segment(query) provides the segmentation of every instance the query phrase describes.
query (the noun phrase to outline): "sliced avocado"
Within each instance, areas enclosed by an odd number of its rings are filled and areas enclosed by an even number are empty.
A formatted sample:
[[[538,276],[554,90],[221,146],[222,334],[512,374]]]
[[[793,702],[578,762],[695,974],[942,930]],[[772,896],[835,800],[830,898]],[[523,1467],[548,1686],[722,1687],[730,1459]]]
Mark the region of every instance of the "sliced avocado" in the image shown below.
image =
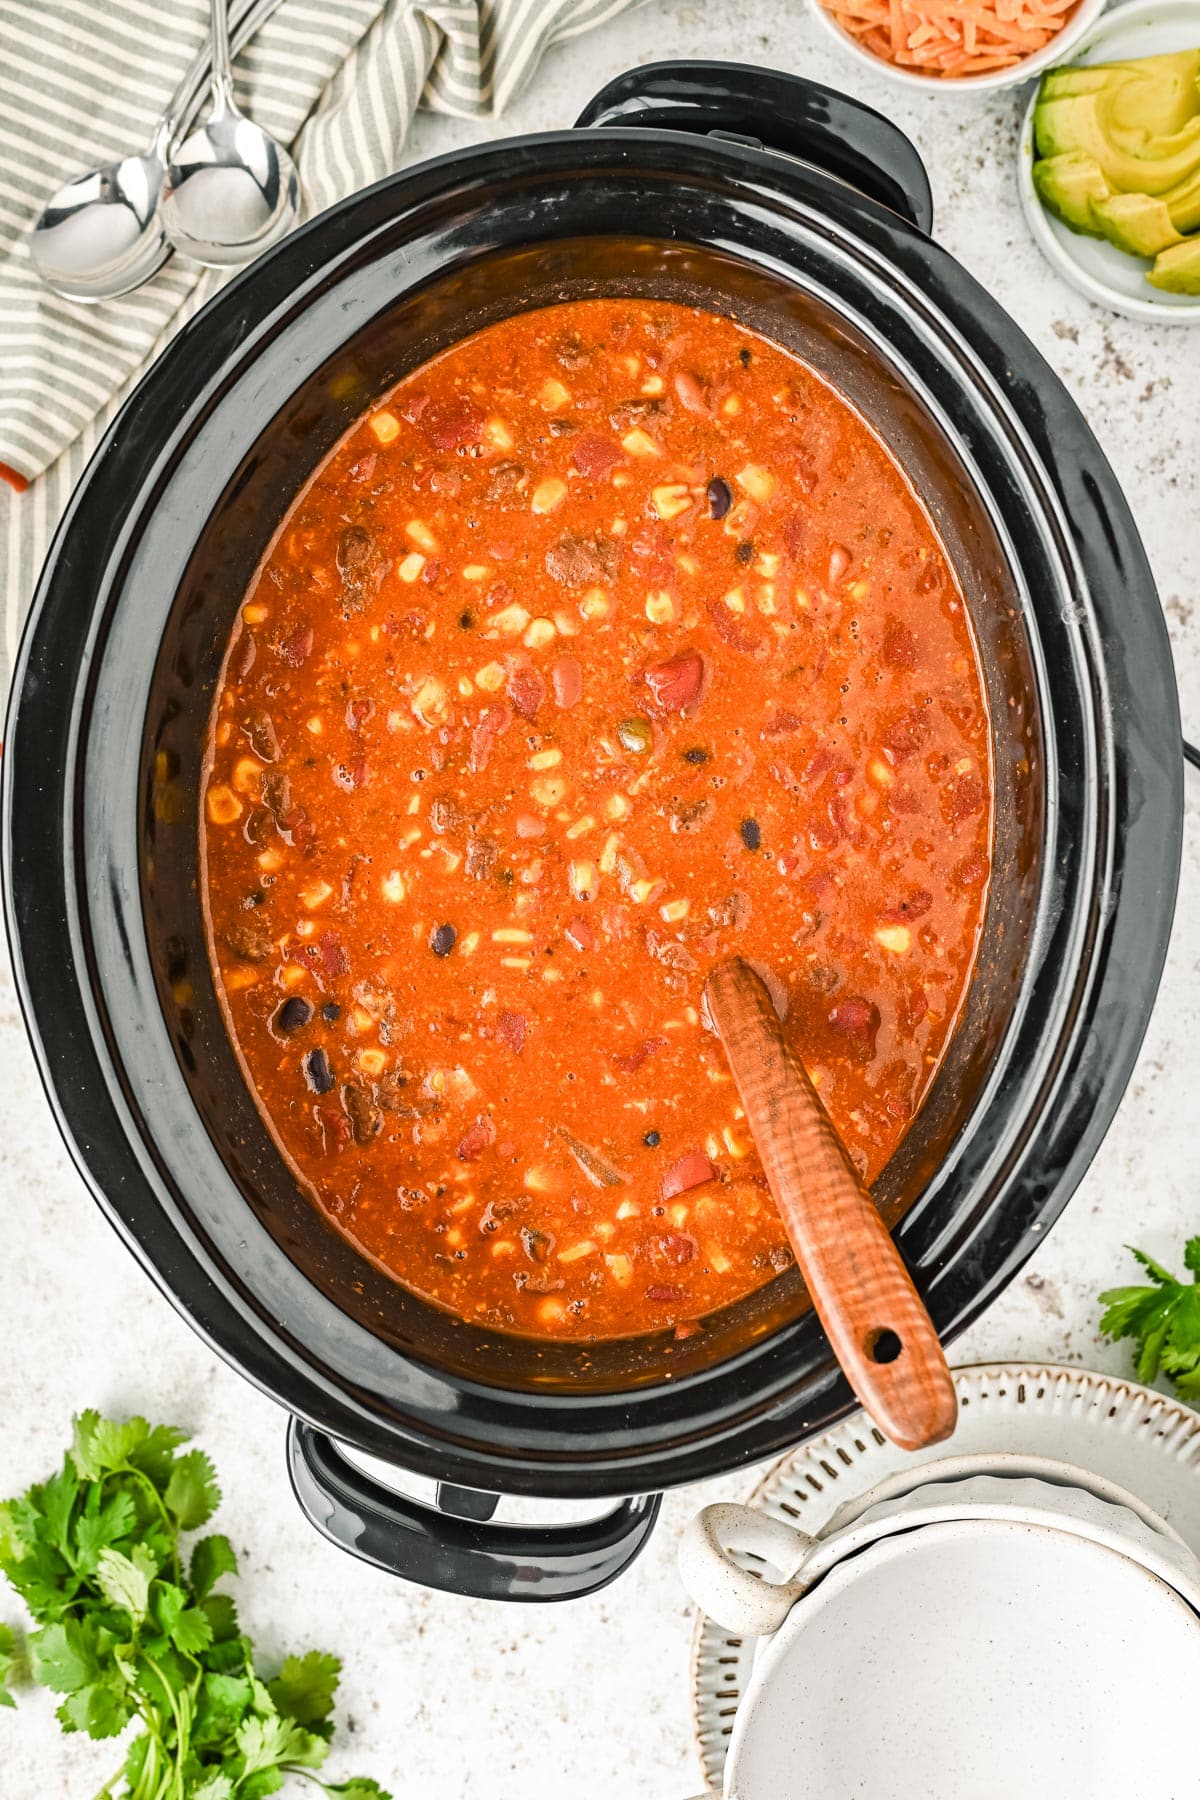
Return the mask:
[[[1118,249],[1135,256],[1153,257],[1163,250],[1184,240],[1174,226],[1168,208],[1163,198],[1140,194],[1117,194],[1092,202],[1092,215],[1102,234]]]
[[[1160,253],[1146,279],[1153,285],[1163,291],[1187,295],[1200,295],[1200,237],[1193,237]]]
[[[1146,137],[1136,153],[1115,143],[1106,123],[1105,95],[1100,93],[1067,96],[1041,103],[1034,114],[1038,154],[1047,157],[1073,152],[1094,158],[1112,187],[1121,191],[1160,194],[1200,169],[1200,115],[1192,119],[1176,133]]]
[[[1157,136],[1176,133],[1200,113],[1200,53],[1199,49],[1141,59],[1125,66],[1136,73],[1136,79],[1119,81],[1112,90],[1110,104],[1111,125],[1115,131]]]
[[[1132,71],[1129,65],[1113,63],[1052,69],[1043,76],[1038,98],[1040,103],[1052,99],[1073,95],[1098,92],[1114,85],[1117,78],[1128,79]]]
[[[1183,235],[1200,229],[1200,171],[1165,192],[1162,197],[1168,209],[1174,228]]]
[[[1099,237],[1106,234],[1093,215],[1093,205],[1109,197],[1112,191],[1095,158],[1078,153],[1068,153],[1036,161],[1033,168],[1034,184],[1040,199],[1047,209],[1075,231]]]

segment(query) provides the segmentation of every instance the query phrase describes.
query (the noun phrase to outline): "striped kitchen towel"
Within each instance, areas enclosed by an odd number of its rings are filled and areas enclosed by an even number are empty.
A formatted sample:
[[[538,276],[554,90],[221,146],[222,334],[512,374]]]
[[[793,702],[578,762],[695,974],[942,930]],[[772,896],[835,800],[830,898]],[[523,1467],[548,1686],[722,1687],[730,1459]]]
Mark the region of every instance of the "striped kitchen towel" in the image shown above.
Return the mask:
[[[0,511],[0,696],[6,690],[23,617],[53,529],[93,449],[147,363],[229,276],[172,259],[150,284],[131,295],[90,306],[59,299],[40,283],[30,263],[26,234],[50,193],[81,169],[114,159],[149,141],[159,112],[207,32],[208,0],[0,0],[0,463],[28,488]],[[310,215],[396,168],[416,105],[462,116],[497,114],[531,74],[545,49],[614,17],[637,0],[284,0],[236,61],[238,101],[268,130],[293,147]]]

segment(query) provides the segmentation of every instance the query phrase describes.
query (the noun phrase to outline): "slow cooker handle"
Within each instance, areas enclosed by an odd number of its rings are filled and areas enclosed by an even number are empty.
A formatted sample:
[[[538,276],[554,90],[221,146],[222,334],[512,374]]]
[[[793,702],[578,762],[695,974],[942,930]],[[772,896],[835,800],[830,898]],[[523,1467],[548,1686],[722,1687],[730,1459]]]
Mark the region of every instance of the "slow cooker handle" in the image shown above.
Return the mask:
[[[288,1425],[287,1459],[292,1488],[306,1517],[331,1542],[386,1572],[424,1586],[474,1598],[524,1602],[549,1602],[576,1599],[601,1589],[625,1571],[642,1550],[655,1526],[662,1498],[659,1494],[630,1497],[596,1520],[539,1526],[489,1524],[484,1506],[467,1507],[465,1489],[456,1493],[456,1512],[442,1512],[385,1488],[343,1457],[328,1435],[293,1416]]]
[[[813,164],[910,221],[923,234],[931,232],[933,212],[929,179],[918,152],[903,133],[884,116],[848,96],[795,75],[735,63],[712,61],[667,61],[631,70],[604,86],[576,120],[576,127],[639,127],[727,135],[754,147],[778,151]]]

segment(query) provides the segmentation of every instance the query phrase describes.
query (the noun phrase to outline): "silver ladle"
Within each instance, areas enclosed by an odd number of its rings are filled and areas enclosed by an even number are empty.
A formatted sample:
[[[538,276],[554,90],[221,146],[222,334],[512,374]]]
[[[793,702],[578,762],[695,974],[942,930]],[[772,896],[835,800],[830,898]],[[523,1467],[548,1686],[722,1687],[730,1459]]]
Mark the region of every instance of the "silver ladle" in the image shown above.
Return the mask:
[[[193,130],[170,158],[163,184],[160,207],[163,230],[174,247],[194,260],[213,268],[245,264],[292,228],[300,212],[299,178],[289,154],[273,137],[238,110],[234,96],[226,0],[211,0],[212,72],[212,110],[207,121]]]
[[[84,302],[96,302],[133,291],[155,274],[173,252],[162,228],[159,204],[171,144],[194,120],[204,99],[212,53],[206,45],[185,72],[147,146],[141,152],[77,175],[54,194],[30,232],[31,259],[40,276],[55,293]],[[280,0],[239,0],[232,30],[232,54],[236,54],[272,13]]]

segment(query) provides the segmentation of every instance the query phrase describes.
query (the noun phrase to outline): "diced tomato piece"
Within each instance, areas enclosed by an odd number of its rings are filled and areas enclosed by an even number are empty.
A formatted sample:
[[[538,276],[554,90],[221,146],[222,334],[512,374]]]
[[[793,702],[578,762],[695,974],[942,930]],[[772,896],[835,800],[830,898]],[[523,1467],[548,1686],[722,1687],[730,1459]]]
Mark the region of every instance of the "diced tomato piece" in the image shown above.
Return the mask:
[[[878,1006],[861,996],[849,996],[837,1002],[828,1014],[829,1025],[842,1041],[846,1052],[864,1065],[874,1060],[877,1034],[882,1020]]]
[[[980,886],[987,880],[990,869],[988,858],[980,852],[974,852],[960,862],[955,871],[955,878],[959,885],[966,887]]]
[[[674,547],[663,525],[656,523],[642,526],[629,541],[630,554],[639,562],[639,575],[659,585],[677,575]]]
[[[467,396],[461,397],[424,408],[417,421],[422,431],[434,448],[445,451],[454,450],[481,440],[486,417],[482,409]]]
[[[352,480],[359,482],[367,482],[372,478],[378,459],[376,453],[371,452],[360,459],[351,466],[349,473]]]
[[[663,1174],[661,1186],[662,1199],[668,1200],[714,1178],[715,1167],[703,1152],[696,1150],[687,1153],[670,1166]]]
[[[698,1247],[695,1239],[687,1233],[671,1230],[660,1233],[656,1240],[656,1248],[665,1259],[681,1267],[695,1257]]]
[[[555,702],[560,709],[566,710],[576,705],[582,696],[583,685],[582,668],[577,659],[571,656],[563,656],[556,659],[550,669],[551,681]]]
[[[528,1027],[525,1015],[506,1009],[500,1012],[497,1018],[495,1030],[497,1038],[515,1054],[520,1056],[526,1043]]]
[[[667,1046],[668,1040],[660,1037],[645,1040],[628,1053],[614,1054],[613,1059],[615,1067],[623,1073],[632,1074],[642,1067],[647,1060]]]
[[[694,706],[700,698],[706,670],[700,653],[689,649],[661,662],[652,665],[644,671],[644,679],[651,692],[654,704],[666,711],[685,711]]]
[[[716,632],[726,644],[744,654],[756,655],[759,651],[759,641],[741,628],[738,624],[735,617],[721,601],[710,601],[707,609]]]
[[[419,422],[429,406],[431,400],[427,392],[417,391],[406,395],[400,403],[399,408],[402,417],[411,423]]]
[[[880,916],[886,921],[896,923],[906,923],[924,916],[933,906],[933,896],[928,890],[920,889],[914,891],[904,900],[895,905],[882,909]]]
[[[625,459],[623,452],[619,445],[611,439],[594,434],[584,434],[576,440],[572,450],[572,464],[578,473],[588,480],[601,480]]]
[[[484,708],[471,734],[471,745],[468,766],[471,773],[478,773],[485,769],[496,739],[512,722],[512,710],[506,705],[495,705]]]
[[[465,1162],[473,1162],[488,1148],[494,1143],[497,1135],[495,1124],[490,1115],[482,1114],[468,1128],[459,1142],[456,1153],[459,1160]]]
[[[346,951],[332,930],[327,929],[322,932],[317,940],[321,963],[326,974],[333,977],[347,973],[349,969],[349,961]]]
[[[985,794],[982,782],[975,774],[958,777],[943,798],[943,812],[949,825],[958,826],[968,817],[983,811],[985,804]]]
[[[683,1299],[683,1290],[676,1286],[665,1284],[650,1284],[644,1291],[645,1298],[652,1301],[663,1303],[677,1302]]]
[[[799,715],[791,710],[782,709],[761,726],[761,736],[765,739],[793,734],[802,728],[803,721]]]
[[[506,690],[513,705],[521,716],[529,720],[534,719],[545,697],[546,685],[541,675],[534,669],[528,666],[521,666],[512,670],[507,679]]]
[[[919,645],[912,631],[900,620],[889,617],[886,623],[883,646],[883,657],[891,666],[910,672],[917,668],[920,660]]]
[[[581,952],[590,951],[596,943],[595,934],[589,924],[581,918],[575,918],[566,926],[564,934],[570,943]]]

